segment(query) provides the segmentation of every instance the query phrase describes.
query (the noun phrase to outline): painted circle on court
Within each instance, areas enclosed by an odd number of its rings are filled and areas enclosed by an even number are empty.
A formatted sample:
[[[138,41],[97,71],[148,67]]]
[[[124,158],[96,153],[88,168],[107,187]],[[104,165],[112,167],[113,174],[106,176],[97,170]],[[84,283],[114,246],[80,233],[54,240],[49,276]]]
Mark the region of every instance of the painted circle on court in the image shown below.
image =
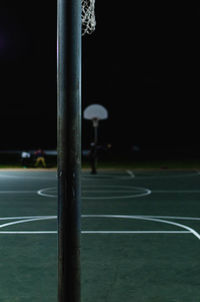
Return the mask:
[[[82,199],[91,199],[95,200],[99,199],[118,199],[142,197],[151,194],[151,190],[148,189],[143,187],[130,186],[110,185],[94,185],[96,186],[92,186],[88,187],[84,186],[82,188]],[[38,194],[45,197],[56,198],[57,196],[57,192],[56,187],[51,187],[49,188],[44,188],[37,191]]]

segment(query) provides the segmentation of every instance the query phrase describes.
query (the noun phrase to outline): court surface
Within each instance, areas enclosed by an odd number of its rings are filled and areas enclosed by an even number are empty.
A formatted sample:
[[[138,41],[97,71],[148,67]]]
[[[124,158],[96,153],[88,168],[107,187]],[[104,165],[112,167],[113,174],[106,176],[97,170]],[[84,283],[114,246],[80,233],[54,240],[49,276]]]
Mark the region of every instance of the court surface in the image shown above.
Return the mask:
[[[200,296],[200,172],[196,170],[186,171],[173,171],[165,170],[153,171],[126,170],[122,171],[101,171],[95,176],[86,171],[82,171],[82,227],[81,244],[82,302],[187,302],[200,302]],[[0,298],[2,302],[28,301],[41,302],[57,302],[57,180],[55,171],[34,171],[26,170],[16,171],[0,170]]]

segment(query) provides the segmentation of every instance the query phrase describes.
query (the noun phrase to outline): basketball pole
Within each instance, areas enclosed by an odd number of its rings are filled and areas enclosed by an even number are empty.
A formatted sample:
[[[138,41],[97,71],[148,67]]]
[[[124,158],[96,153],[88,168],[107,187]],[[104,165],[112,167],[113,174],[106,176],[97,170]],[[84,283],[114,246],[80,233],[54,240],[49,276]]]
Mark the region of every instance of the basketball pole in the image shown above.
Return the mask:
[[[57,113],[58,125],[57,131],[58,147],[58,302],[80,302],[80,209],[81,191],[80,187],[81,153],[81,0],[57,0],[57,93],[57,105],[58,109]]]
[[[99,124],[98,118],[97,120],[96,118],[92,120],[93,124],[94,134],[94,157],[92,163],[92,174],[96,174],[97,172],[97,151],[98,135],[98,122]]]
[[[98,123],[99,123],[97,119],[93,119],[92,122],[93,122],[94,134],[94,142],[96,146],[98,142]]]

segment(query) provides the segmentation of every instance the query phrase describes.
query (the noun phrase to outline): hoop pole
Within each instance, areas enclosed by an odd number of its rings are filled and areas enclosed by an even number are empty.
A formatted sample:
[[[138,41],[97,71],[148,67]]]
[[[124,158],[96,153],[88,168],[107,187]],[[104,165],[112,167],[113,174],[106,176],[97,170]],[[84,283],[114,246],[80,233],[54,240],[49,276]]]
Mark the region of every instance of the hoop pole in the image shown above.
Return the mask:
[[[98,125],[94,126],[93,124],[94,132],[94,142],[96,146],[98,142]]]
[[[98,120],[94,120],[93,118],[92,123],[93,121],[94,137],[94,146],[91,148],[93,149],[92,152],[93,153],[92,156],[91,167],[92,165],[91,169],[92,167],[91,173],[93,174],[97,174],[97,167],[96,169],[97,163],[97,151],[98,135]]]
[[[95,146],[97,144],[98,140],[98,128],[97,130],[98,126],[97,126],[95,127],[94,128],[94,140]]]
[[[58,93],[57,98],[58,114],[57,112],[58,126],[57,130],[58,144],[58,302],[80,302],[80,206],[81,194],[80,185],[81,153],[81,0],[57,0],[57,41],[58,45],[57,54],[57,89]]]

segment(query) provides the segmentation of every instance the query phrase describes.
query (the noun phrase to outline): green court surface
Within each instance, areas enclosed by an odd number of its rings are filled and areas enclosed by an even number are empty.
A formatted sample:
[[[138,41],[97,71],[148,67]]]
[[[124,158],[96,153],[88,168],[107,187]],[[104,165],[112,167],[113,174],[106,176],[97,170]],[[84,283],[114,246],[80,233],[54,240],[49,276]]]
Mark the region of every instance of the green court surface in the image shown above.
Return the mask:
[[[82,302],[189,302],[200,302],[200,296],[200,172],[196,170],[186,171],[159,170],[155,171],[139,170],[109,171],[101,170],[95,176],[86,171],[82,171],[82,227],[81,242]],[[57,295],[57,180],[55,171],[34,171],[26,170],[16,171],[0,170],[0,301],[5,302],[48,302],[57,302]]]

